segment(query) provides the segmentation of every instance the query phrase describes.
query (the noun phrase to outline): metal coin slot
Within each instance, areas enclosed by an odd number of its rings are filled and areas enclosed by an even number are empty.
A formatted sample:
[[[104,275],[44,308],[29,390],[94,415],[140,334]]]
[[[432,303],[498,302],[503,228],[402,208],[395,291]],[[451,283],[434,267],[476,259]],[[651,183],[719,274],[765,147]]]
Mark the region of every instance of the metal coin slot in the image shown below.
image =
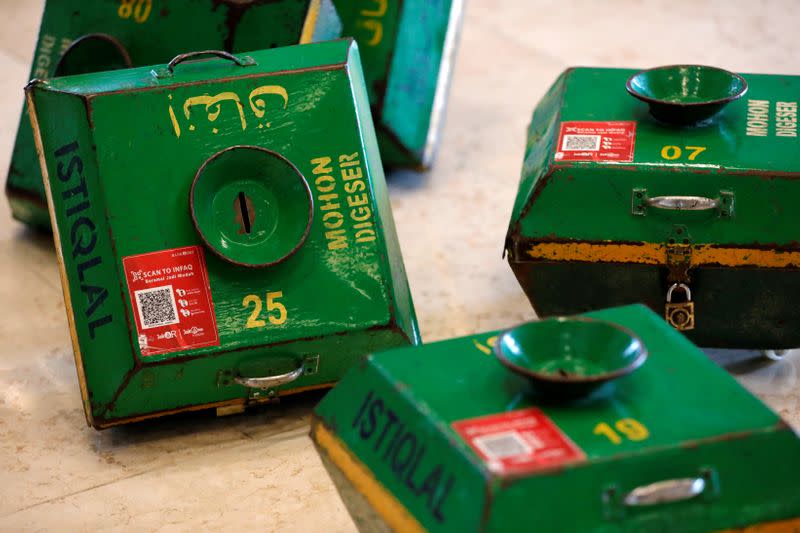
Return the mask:
[[[255,220],[255,211],[253,208],[252,200],[241,190],[234,201],[234,211],[236,214],[236,223],[241,226],[238,232],[239,235],[251,233],[253,224]]]

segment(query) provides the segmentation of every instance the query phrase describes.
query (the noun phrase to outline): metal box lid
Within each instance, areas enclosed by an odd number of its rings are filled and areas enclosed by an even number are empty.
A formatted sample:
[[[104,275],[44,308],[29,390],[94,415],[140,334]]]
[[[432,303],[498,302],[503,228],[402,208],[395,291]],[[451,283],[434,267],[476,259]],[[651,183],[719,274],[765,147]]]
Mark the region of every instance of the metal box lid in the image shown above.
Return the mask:
[[[355,520],[364,530],[373,530],[378,521],[397,531],[705,531],[735,528],[755,523],[773,522],[778,531],[800,515],[800,495],[793,489],[800,460],[800,440],[784,422],[682,336],[644,306],[634,305],[585,314],[634,331],[650,352],[641,368],[584,398],[557,401],[535,392],[528,381],[507,370],[491,355],[500,332],[491,332],[375,354],[353,369],[318,405],[312,426],[312,437]]]
[[[194,50],[217,49],[238,52],[333,39],[341,36],[341,23],[330,0],[284,0],[273,2],[250,0],[172,0],[166,4],[151,0],[125,0],[117,3],[104,0],[82,0],[79,4],[62,0],[48,0],[45,4],[29,78],[45,79],[88,72],[98,72],[126,66],[143,66],[164,62],[181,53]],[[6,188],[14,217],[28,224],[49,229],[49,221],[40,171],[27,112],[23,109]]]
[[[507,248],[514,261],[543,260],[608,260],[644,264],[666,264],[666,244],[692,244],[692,264],[722,266],[800,267],[800,247],[795,230],[800,224],[800,213],[793,207],[796,202],[794,182],[800,173],[800,147],[797,136],[797,108],[800,77],[752,74],[742,75],[748,86],[744,97],[731,102],[714,117],[697,125],[679,126],[661,123],[648,113],[648,105],[626,94],[626,80],[637,71],[624,69],[576,68],[564,72],[537,106],[530,126],[522,176],[507,235]],[[677,200],[694,197],[692,206]],[[675,226],[680,226],[686,231],[676,235]]]
[[[363,354],[377,348],[417,342],[416,321],[396,237],[355,44],[350,39],[249,53],[205,61],[176,61],[167,65],[32,82],[27,92],[47,182],[71,329],[87,413],[93,424],[100,426],[197,406],[241,403],[332,384]],[[291,374],[290,384],[279,382],[254,378]]]
[[[796,228],[800,227],[800,212],[795,209],[800,162],[797,134],[797,108],[800,77],[752,74],[739,75],[711,67],[679,65],[639,72],[625,69],[577,68],[565,71],[538,104],[530,126],[522,175],[505,242],[510,266],[540,316],[569,314],[631,303],[643,303],[658,311],[701,346],[764,349],[796,347],[800,342],[799,315],[789,296],[797,290],[800,249]]]

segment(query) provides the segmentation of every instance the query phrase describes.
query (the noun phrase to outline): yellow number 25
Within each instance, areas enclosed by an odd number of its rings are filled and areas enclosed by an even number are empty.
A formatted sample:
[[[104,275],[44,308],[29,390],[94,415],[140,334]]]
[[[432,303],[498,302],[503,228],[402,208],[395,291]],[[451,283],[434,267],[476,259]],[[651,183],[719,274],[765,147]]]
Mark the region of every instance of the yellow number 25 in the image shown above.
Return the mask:
[[[274,325],[280,325],[286,322],[287,318],[287,308],[278,300],[283,297],[282,291],[276,291],[266,293],[266,304],[268,313],[267,320]],[[253,309],[248,318],[246,325],[247,329],[266,327],[267,322],[259,317],[263,307],[263,302],[260,296],[251,294],[244,297],[242,304],[244,308],[248,308],[252,305]],[[277,316],[271,312],[277,311]]]

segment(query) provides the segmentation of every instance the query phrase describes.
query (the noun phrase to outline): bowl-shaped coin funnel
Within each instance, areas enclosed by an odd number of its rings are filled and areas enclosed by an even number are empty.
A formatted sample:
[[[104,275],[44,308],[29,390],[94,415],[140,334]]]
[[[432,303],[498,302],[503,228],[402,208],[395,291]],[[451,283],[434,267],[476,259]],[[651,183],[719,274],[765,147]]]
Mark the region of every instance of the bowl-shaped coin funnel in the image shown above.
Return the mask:
[[[630,373],[641,366],[646,360],[648,353],[642,341],[630,331],[614,323],[582,317],[568,318],[554,318],[522,324],[503,333],[495,346],[495,353],[500,362],[513,372],[528,379],[538,391],[551,396],[564,397],[573,397],[586,395],[607,382]]]
[[[208,248],[219,257],[236,265],[250,267],[264,267],[278,264],[296,253],[304,243],[309,233],[313,217],[313,201],[308,183],[297,167],[278,153],[256,146],[233,146],[210,157],[200,168],[195,177],[190,193],[190,209],[193,222],[199,235]]]
[[[636,98],[649,104],[650,113],[658,120],[669,124],[684,125],[694,124],[711,118],[730,102],[743,96],[747,90],[747,83],[741,76],[720,68],[698,65],[677,65],[660,67],[642,71],[630,77],[626,84],[627,91]]]

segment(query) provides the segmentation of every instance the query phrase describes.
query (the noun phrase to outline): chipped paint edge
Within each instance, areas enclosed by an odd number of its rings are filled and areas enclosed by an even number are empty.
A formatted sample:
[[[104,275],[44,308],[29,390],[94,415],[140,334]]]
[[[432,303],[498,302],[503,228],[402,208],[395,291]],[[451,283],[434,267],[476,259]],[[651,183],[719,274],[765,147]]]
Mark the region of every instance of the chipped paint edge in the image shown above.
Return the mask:
[[[535,243],[528,246],[525,252],[526,258],[536,261],[553,261],[630,263],[650,265],[666,265],[668,245],[651,243],[609,243],[565,242],[553,242]],[[766,268],[800,268],[800,252],[767,250],[751,248],[730,248],[706,244],[707,245],[692,245],[691,262],[692,267],[699,266],[741,267],[746,266]]]
[[[361,494],[391,529],[397,531],[417,533],[427,531],[397,498],[390,493],[374,476],[371,472],[362,462],[355,458],[343,442],[337,437],[320,421],[316,420],[313,424],[311,434],[312,438],[329,459],[353,485],[355,490]]]

